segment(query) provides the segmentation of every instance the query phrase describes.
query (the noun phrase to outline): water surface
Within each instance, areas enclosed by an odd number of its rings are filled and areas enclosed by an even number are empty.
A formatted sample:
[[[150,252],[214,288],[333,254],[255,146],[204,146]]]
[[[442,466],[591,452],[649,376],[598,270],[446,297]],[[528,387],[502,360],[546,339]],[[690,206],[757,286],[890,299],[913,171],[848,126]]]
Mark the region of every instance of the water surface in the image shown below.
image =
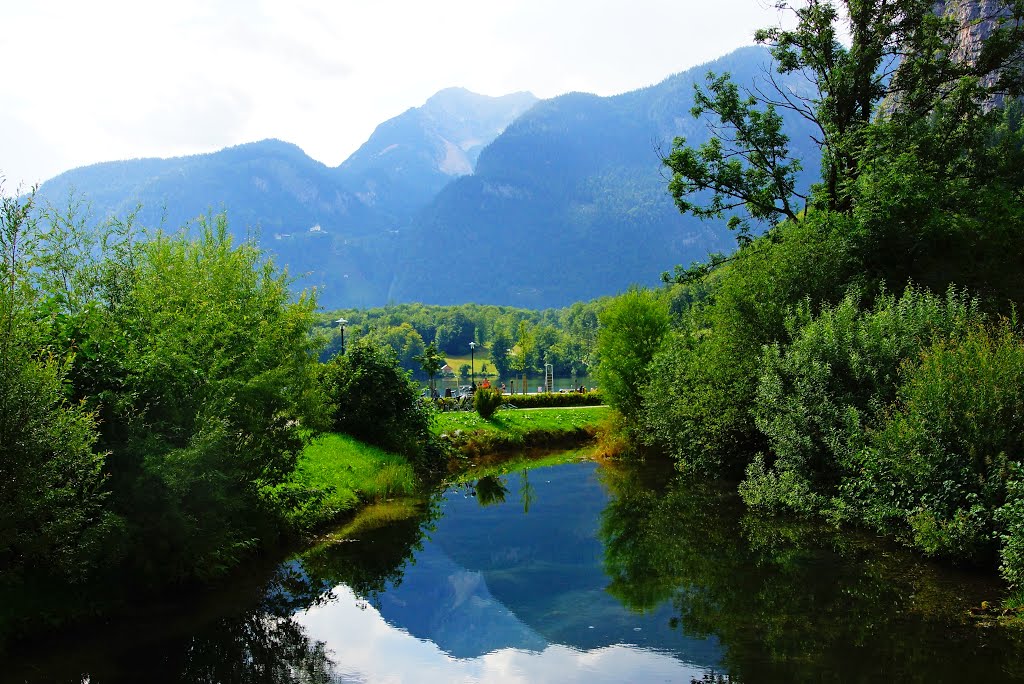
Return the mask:
[[[127,682],[131,681],[210,682],[505,682],[700,681],[767,682],[1024,681],[1024,650],[1016,632],[976,625],[965,615],[968,607],[999,595],[994,577],[927,564],[872,537],[839,533],[827,527],[755,518],[744,511],[729,488],[674,480],[669,469],[612,467],[582,462],[487,477],[440,492],[413,516],[382,526],[361,526],[346,539],[321,544],[267,572],[177,612],[168,608],[140,620],[43,645],[9,664],[8,681]]]

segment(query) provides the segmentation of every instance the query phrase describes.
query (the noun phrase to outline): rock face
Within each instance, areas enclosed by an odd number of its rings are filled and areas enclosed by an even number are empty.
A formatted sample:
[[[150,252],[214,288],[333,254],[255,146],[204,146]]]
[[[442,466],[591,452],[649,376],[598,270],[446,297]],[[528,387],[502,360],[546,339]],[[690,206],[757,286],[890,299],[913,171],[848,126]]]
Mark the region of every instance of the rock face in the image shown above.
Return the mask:
[[[990,37],[1002,21],[1006,21],[1010,14],[1006,6],[1006,0],[936,0],[932,11],[939,16],[947,16],[955,20],[960,27],[953,55],[959,61],[976,62],[983,42]],[[1005,94],[996,92],[985,105],[992,107],[1001,107],[1005,102]],[[998,71],[993,71],[983,77],[982,84],[988,87],[995,85],[1000,75]]]

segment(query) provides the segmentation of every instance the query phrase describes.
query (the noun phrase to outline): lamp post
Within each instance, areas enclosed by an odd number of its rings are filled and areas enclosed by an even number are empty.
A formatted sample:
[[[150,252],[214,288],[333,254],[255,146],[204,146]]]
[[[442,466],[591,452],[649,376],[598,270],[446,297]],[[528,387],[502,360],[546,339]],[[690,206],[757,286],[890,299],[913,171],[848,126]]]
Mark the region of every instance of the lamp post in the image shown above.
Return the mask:
[[[469,344],[471,351],[471,373],[472,379],[471,384],[475,387],[475,355],[474,355],[476,344],[475,342],[470,342]]]
[[[345,351],[345,337],[344,339],[345,325],[349,322],[344,318],[339,318],[334,322],[339,325],[341,329],[341,354],[344,355]]]

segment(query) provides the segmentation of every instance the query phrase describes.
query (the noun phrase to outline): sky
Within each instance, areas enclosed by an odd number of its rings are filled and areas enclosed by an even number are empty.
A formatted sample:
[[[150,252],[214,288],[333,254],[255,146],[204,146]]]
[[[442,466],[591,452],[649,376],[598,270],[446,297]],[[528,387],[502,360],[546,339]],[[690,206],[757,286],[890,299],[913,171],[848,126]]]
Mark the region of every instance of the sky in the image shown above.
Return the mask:
[[[202,153],[272,137],[299,145],[310,157],[336,167],[362,144],[379,123],[417,106],[442,88],[457,86],[491,96],[527,90],[544,99],[575,90],[607,96],[639,88],[752,43],[754,29],[778,23],[776,11],[767,0],[418,0],[175,0],[171,2],[143,0],[0,0],[3,34],[0,45],[0,174],[8,194],[70,169],[102,161]]]

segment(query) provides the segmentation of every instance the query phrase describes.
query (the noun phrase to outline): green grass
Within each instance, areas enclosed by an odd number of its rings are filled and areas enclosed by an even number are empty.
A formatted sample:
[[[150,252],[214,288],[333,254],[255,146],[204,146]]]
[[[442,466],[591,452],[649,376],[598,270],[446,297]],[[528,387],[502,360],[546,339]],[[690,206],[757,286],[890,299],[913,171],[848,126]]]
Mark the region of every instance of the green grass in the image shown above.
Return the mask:
[[[436,435],[445,434],[464,455],[474,456],[529,447],[550,447],[576,445],[593,438],[596,434],[599,426],[611,415],[612,410],[605,406],[590,407],[575,407],[522,410],[500,410],[489,420],[482,419],[474,412],[447,412],[439,414],[432,429]]]
[[[459,368],[463,365],[471,365],[471,358],[468,352],[465,356],[459,355],[446,355],[446,363],[458,374]],[[482,365],[487,362],[489,374],[495,374],[494,366],[489,357],[481,353],[475,354],[475,365],[477,377],[482,379]]]
[[[289,483],[277,489],[311,490],[325,493],[320,500],[295,512],[292,522],[304,529],[311,529],[335,519],[341,514],[352,510],[362,503],[402,496],[412,496],[418,494],[418,482],[411,465],[402,457],[366,444],[346,435],[330,433],[321,436],[308,445],[299,458],[296,471]]]

